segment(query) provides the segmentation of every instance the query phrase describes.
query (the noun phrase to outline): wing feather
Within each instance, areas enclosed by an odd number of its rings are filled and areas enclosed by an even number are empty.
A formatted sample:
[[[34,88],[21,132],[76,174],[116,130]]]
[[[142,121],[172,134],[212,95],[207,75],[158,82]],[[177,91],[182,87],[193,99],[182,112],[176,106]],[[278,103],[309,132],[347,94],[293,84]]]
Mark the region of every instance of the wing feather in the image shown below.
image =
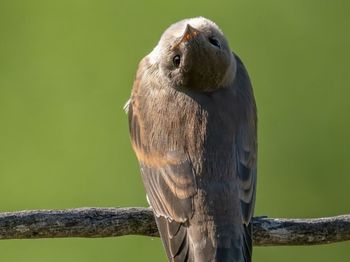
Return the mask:
[[[149,201],[156,215],[165,217],[170,220],[174,220],[178,222],[184,222],[193,215],[192,197],[196,194],[196,184],[192,164],[188,156],[183,149],[174,147],[164,143],[161,148],[151,147],[152,141],[148,138],[153,137],[153,129],[148,127],[153,125],[154,118],[147,111],[149,100],[145,99],[145,94],[148,90],[142,80],[144,74],[142,70],[145,70],[147,61],[142,61],[139,68],[135,81],[130,102],[128,104],[128,110],[130,133],[133,148],[140,164],[141,174]]]
[[[253,215],[255,203],[256,182],[257,172],[257,123],[256,107],[251,84],[247,71],[238,56],[235,56],[237,60],[237,73],[235,82],[238,83],[236,87],[241,97],[240,101],[242,104],[241,108],[243,108],[241,118],[242,120],[236,138],[236,153],[237,171],[239,179],[240,199],[241,201],[242,217],[243,222],[248,225]]]

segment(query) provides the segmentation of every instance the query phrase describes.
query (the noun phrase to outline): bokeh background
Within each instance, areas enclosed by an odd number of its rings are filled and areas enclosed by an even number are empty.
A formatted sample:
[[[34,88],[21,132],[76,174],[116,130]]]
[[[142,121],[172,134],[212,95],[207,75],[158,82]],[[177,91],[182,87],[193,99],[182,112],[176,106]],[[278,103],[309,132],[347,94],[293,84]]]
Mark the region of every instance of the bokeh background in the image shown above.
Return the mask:
[[[111,1],[64,0],[58,1],[34,0],[0,0],[0,211],[11,211],[27,209],[56,209],[92,206],[146,206],[145,196],[139,175],[137,163],[130,146],[126,118],[122,108],[129,95],[138,61],[154,47],[163,31],[172,23],[183,18],[202,15],[216,21],[225,33],[233,49],[241,56],[251,75],[259,110],[259,172],[256,214],[277,217],[316,217],[350,213],[350,152],[350,75],[349,71],[350,51],[350,2],[345,0],[319,1],[290,0],[214,1]],[[147,237],[129,236],[119,238],[91,239],[12,240],[0,242],[0,261],[67,261],[166,261],[160,240]],[[350,242],[325,246],[305,247],[257,247],[254,251],[255,261],[348,261],[350,257]]]

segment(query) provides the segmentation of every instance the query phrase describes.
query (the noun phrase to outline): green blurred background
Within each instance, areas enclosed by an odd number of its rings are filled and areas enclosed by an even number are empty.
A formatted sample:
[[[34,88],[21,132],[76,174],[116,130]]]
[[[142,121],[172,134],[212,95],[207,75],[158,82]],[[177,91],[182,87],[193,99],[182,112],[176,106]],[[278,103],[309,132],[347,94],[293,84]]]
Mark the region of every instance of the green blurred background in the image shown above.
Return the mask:
[[[350,2],[343,0],[327,1],[279,0],[253,1],[136,1],[91,1],[83,0],[39,1],[0,0],[0,211],[12,211],[26,209],[55,209],[91,206],[146,206],[145,195],[138,172],[138,166],[130,146],[126,118],[122,108],[129,95],[138,61],[154,47],[163,31],[172,23],[187,17],[205,16],[217,22],[225,33],[232,47],[241,57],[249,70],[254,85],[259,111],[259,173],[256,214],[278,217],[315,217],[350,213],[349,199],[350,97],[349,49],[350,43]],[[0,261],[165,261],[160,240],[147,237],[131,236],[105,239],[64,239],[0,241]],[[346,261],[350,259],[350,242],[325,246],[309,247],[256,247],[254,253],[255,261]]]

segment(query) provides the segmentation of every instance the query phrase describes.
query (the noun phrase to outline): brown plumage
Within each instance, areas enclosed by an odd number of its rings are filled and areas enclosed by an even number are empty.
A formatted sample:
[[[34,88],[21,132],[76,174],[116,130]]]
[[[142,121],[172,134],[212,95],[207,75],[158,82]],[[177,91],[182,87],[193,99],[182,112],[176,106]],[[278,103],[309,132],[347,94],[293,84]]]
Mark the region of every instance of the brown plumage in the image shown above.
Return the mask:
[[[251,261],[252,248],[251,221],[255,202],[257,143],[256,134],[256,108],[252,89],[246,69],[239,58],[230,51],[227,41],[218,27],[209,20],[201,17],[179,21],[166,30],[156,48],[140,62],[128,107],[129,123],[132,146],[140,163],[141,175],[149,202],[155,214],[158,227],[169,261],[191,261],[195,262],[216,261]]]

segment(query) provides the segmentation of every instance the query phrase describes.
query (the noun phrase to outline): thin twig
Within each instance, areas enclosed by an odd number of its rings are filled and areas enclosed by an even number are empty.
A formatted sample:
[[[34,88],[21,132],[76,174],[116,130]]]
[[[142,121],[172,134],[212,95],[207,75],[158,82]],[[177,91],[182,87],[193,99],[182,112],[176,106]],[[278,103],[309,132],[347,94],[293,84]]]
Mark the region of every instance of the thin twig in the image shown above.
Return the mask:
[[[25,239],[52,238],[85,237],[89,238],[110,237],[128,235],[142,235],[146,236],[157,237],[158,233],[151,209],[147,208],[76,208],[78,209],[56,210],[38,210],[0,213],[0,239]],[[309,219],[289,219],[258,217],[253,219],[253,231],[254,245],[262,246],[281,245],[308,245],[325,244],[350,240],[350,215],[341,215],[343,216]]]

